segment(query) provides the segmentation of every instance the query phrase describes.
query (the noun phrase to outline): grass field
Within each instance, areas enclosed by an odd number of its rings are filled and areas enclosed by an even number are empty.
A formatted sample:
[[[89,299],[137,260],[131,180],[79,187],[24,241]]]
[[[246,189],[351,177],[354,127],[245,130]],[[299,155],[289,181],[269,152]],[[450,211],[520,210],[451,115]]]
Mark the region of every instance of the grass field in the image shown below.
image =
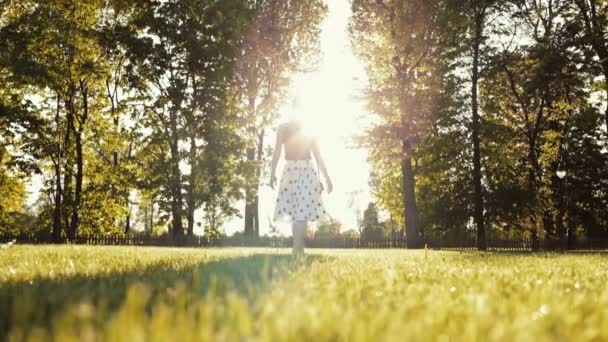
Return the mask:
[[[9,340],[112,341],[286,341],[443,340],[484,341],[488,340],[581,341],[608,340],[608,260],[605,254],[521,254],[388,250],[310,250],[304,259],[292,260],[287,249],[183,249],[127,247],[43,246],[17,246],[0,251],[0,336]]]

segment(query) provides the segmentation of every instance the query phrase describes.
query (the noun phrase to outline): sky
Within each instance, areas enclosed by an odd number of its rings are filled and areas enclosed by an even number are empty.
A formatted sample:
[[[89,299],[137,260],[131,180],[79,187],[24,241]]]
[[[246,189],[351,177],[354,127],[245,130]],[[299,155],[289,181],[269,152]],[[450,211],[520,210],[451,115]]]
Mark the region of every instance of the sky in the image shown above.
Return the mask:
[[[281,115],[280,122],[296,114],[312,128],[321,145],[321,151],[334,186],[334,191],[330,194],[324,193],[324,202],[331,216],[343,223],[344,229],[356,229],[356,217],[353,209],[349,208],[350,193],[359,192],[358,200],[363,210],[371,199],[368,183],[369,177],[369,167],[366,160],[367,152],[363,149],[352,148],[352,136],[359,133],[364,129],[366,115],[364,102],[358,98],[361,89],[365,84],[365,72],[363,66],[351,50],[347,29],[350,7],[349,0],[326,0],[328,7],[328,13],[322,25],[321,46],[322,57],[317,70],[303,74],[293,75],[288,97],[280,110]],[[268,233],[269,221],[272,217],[277,193],[268,186],[268,179],[263,179],[260,191],[260,235]],[[226,233],[230,234],[243,229],[243,219],[232,219],[225,227]],[[291,235],[290,225],[279,225],[278,230],[285,235]],[[277,176],[281,176],[282,162],[277,167]],[[298,107],[294,108],[291,100],[297,98]],[[265,140],[274,143],[274,133]]]

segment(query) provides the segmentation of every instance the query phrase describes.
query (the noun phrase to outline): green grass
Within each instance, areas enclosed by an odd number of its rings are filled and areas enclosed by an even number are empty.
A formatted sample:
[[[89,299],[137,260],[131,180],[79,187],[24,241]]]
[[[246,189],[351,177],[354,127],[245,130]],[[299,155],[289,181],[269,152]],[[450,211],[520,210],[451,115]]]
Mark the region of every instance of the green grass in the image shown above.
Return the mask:
[[[310,250],[303,260],[292,260],[287,249],[193,249],[62,246],[16,246],[0,252],[0,335],[10,340],[113,341],[209,341],[386,340],[442,340],[485,341],[489,340],[580,341],[608,340],[608,260],[605,254],[514,254],[389,250]]]

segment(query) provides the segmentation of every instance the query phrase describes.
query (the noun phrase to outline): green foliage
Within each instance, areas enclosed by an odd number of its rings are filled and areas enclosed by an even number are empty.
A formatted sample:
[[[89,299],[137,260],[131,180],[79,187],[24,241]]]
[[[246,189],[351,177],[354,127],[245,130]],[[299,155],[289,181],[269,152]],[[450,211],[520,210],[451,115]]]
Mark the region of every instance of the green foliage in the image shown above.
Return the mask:
[[[28,116],[23,115],[12,122],[14,131],[22,130],[35,137],[26,144],[13,146],[21,153],[34,157],[34,165],[48,177],[41,194],[53,198],[51,219],[53,234],[57,239],[63,234],[73,238],[82,224],[85,230],[109,228],[108,221],[94,222],[96,216],[115,215],[121,213],[120,202],[106,191],[100,190],[101,186],[107,185],[114,188],[113,194],[118,193],[114,179],[107,177],[96,184],[97,179],[88,175],[100,176],[107,172],[99,167],[99,160],[111,152],[103,150],[111,139],[111,134],[99,134],[108,125],[101,119],[108,104],[105,96],[106,80],[113,72],[111,62],[106,58],[106,48],[102,37],[109,25],[108,19],[109,13],[117,14],[119,3],[105,3],[98,1],[42,1],[34,2],[26,1],[19,4],[13,2],[8,5],[8,15],[0,32],[5,50],[0,62],[7,72],[7,79],[23,89],[24,95],[20,100],[21,107],[26,108]],[[81,222],[81,211],[91,215],[89,222]],[[105,201],[108,205],[102,211],[91,212],[90,208],[102,206]]]
[[[394,26],[389,25],[417,12],[401,12],[415,1],[366,1],[354,1],[350,29],[353,47],[366,66],[369,82],[365,95],[370,110],[376,119],[372,128],[357,140],[370,151],[371,185],[376,201],[403,227],[407,202],[403,191],[402,146],[403,113],[397,96],[410,94],[415,100],[407,104],[406,121],[416,119],[416,132],[421,138],[414,147],[413,156],[417,206],[424,235],[473,237],[474,182],[471,107],[473,53],[475,44],[479,44],[478,77],[479,94],[481,177],[484,219],[490,236],[524,235],[575,238],[576,232],[585,231],[588,235],[607,236],[606,210],[598,210],[606,201],[606,136],[602,128],[602,87],[596,87],[598,79],[604,76],[597,55],[604,52],[605,39],[602,14],[607,10],[605,1],[507,1],[432,1],[424,7],[433,14]],[[438,46],[421,72],[432,70],[434,77],[415,79],[413,88],[399,89],[392,56],[415,56],[423,40],[416,30],[426,21],[435,19],[434,40]],[[566,171],[568,178],[559,179],[557,170]],[[407,35],[395,42],[390,39]]]
[[[335,238],[340,236],[342,228],[342,223],[335,219],[330,218],[325,220],[320,221],[316,226],[315,233],[314,231],[315,238]]]
[[[435,121],[429,134],[418,147],[416,165],[419,204],[421,219],[425,234],[430,237],[451,234],[463,236],[468,234],[466,227],[472,215],[472,207],[471,194],[473,190],[470,140],[467,128],[470,124],[470,120],[467,116],[466,101],[459,92],[464,80],[454,75],[456,68],[452,65],[444,66],[442,81],[437,86],[442,89],[437,98],[438,103],[437,108],[433,115]]]
[[[320,25],[329,8],[321,1],[245,0],[111,1],[10,0],[0,4],[0,195],[0,222],[13,231],[49,230],[56,239],[72,238],[78,233],[128,233],[137,226],[158,234],[170,227],[173,234],[194,234],[194,227],[220,235],[223,223],[240,213],[234,203],[245,202],[246,235],[258,234],[257,188],[266,168],[265,135],[275,121],[292,74],[314,69],[319,57]],[[400,227],[418,227],[410,235],[471,237],[474,219],[485,222],[489,236],[528,235],[574,239],[577,233],[595,237],[608,237],[608,157],[604,124],[608,122],[608,41],[606,37],[607,1],[560,0],[556,1],[354,0],[348,28],[353,49],[364,65],[369,82],[363,93],[373,120],[356,141],[369,150],[370,183],[376,204]],[[43,186],[36,207],[26,212],[23,206],[29,174],[41,175]],[[479,178],[484,207],[480,215],[477,204]],[[387,230],[372,228],[373,236],[385,235]],[[475,155],[480,155],[481,168],[472,166]],[[361,223],[362,209],[351,205]],[[478,137],[480,154],[473,152]]]
[[[349,229],[341,233],[342,236],[348,239],[355,239],[360,237],[360,234],[358,230],[353,229]]]
[[[363,222],[362,239],[367,240],[374,240],[379,239],[383,236],[382,228],[378,216],[378,212],[376,207],[374,203],[369,203],[363,215]]]
[[[25,187],[24,183],[20,177],[13,175],[5,170],[2,164],[0,164],[0,233],[14,233],[18,231],[20,227],[17,224],[18,217],[24,213],[25,203]]]
[[[151,129],[151,134],[144,137],[144,146],[140,155],[148,170],[155,170],[152,174],[143,177],[145,186],[150,189],[155,188],[163,210],[171,213],[171,224],[174,234],[183,234],[182,219],[187,215],[188,223],[188,233],[192,234],[194,211],[204,205],[207,214],[218,211],[223,216],[229,217],[235,214],[231,204],[241,196],[233,190],[243,181],[240,161],[243,147],[241,127],[237,124],[233,98],[235,92],[229,87],[240,41],[249,19],[245,1],[222,2],[193,0],[149,4],[136,21],[138,28],[155,38],[145,35],[141,36],[129,47],[135,50],[133,54],[142,78],[150,87],[146,97],[150,104],[144,112],[142,122],[144,127]],[[136,52],[143,48],[149,53],[140,55]],[[188,165],[188,173],[182,169],[182,162]]]
[[[255,166],[247,161],[245,151],[250,142],[247,124],[266,119],[241,115],[242,91],[240,79],[246,51],[252,53],[260,66],[268,61],[265,67],[272,79],[263,79],[271,89],[263,102],[277,106],[276,95],[288,82],[287,70],[293,71],[314,59],[317,53],[318,27],[325,8],[321,2],[295,3],[286,7],[284,2],[253,3],[246,1],[183,0],[177,1],[49,1],[3,1],[0,22],[0,117],[1,147],[10,146],[10,164],[22,171],[36,170],[42,173],[45,185],[41,191],[40,222],[57,238],[72,237],[78,232],[128,233],[135,223],[142,223],[150,231],[170,226],[174,234],[193,233],[195,221],[219,232],[224,221],[238,213],[233,203],[241,199],[247,182],[255,176]],[[132,215],[138,200],[147,205],[148,215],[143,222]],[[279,37],[265,28],[264,19],[276,20],[273,27],[285,31]]]

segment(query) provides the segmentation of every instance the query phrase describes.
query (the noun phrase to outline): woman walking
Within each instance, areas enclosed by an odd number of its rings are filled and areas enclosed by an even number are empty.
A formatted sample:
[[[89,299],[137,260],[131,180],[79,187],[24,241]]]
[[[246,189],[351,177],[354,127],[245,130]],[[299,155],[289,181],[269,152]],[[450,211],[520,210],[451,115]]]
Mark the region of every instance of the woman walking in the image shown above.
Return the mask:
[[[292,222],[293,242],[293,256],[301,256],[304,252],[304,238],[307,224],[321,219],[328,215],[323,203],[321,195],[324,188],[319,175],[319,169],[324,176],[328,193],[332,192],[333,186],[326,169],[325,162],[321,156],[318,142],[304,130],[301,122],[293,119],[279,126],[272,161],[272,170],[270,184],[274,190],[276,183],[276,169],[283,147],[285,151],[285,164],[278,188],[278,194],[274,214],[274,221],[288,221]],[[317,166],[312,161],[313,155]]]

